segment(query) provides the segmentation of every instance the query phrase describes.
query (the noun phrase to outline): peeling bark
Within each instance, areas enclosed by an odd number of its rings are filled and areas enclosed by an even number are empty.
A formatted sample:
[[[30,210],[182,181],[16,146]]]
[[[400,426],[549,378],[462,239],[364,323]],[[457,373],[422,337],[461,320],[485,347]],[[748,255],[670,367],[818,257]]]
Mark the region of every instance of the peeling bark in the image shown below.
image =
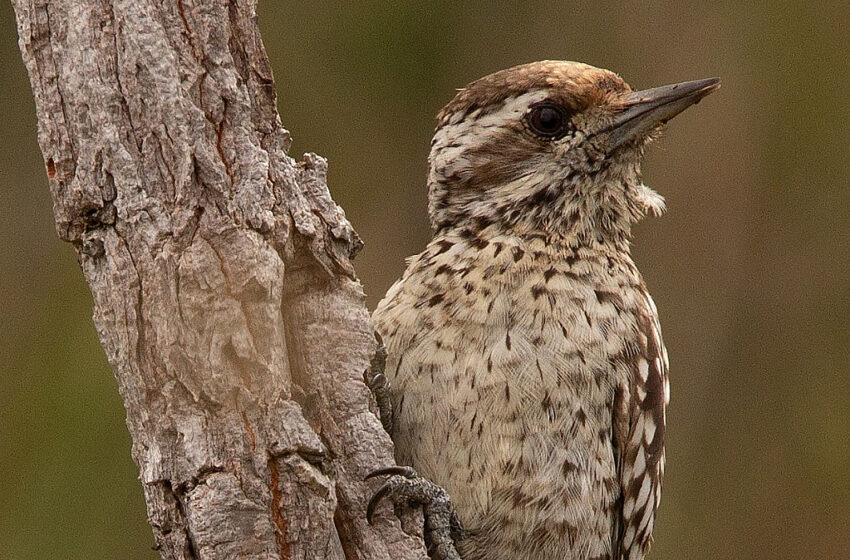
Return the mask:
[[[122,395],[156,545],[164,559],[297,558],[424,559],[421,540],[402,531],[397,522],[384,520],[372,528],[364,520],[365,501],[370,491],[362,481],[368,471],[393,463],[391,443],[373,412],[374,403],[361,379],[375,345],[363,294],[350,262],[362,243],[326,189],[326,162],[314,154],[297,163],[286,154],[291,141],[277,114],[274,81],[259,33],[254,0],[14,0],[22,53],[36,101],[39,137],[53,199],[57,234],[74,245],[94,299],[94,321]]]

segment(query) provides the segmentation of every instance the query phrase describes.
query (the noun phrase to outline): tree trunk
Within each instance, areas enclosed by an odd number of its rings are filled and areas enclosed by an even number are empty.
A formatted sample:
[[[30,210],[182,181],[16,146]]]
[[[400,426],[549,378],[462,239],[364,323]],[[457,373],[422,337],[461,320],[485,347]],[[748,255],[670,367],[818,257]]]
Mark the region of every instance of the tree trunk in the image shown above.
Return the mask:
[[[372,528],[364,520],[365,501],[371,492],[362,479],[370,470],[393,463],[391,443],[373,412],[370,393],[360,379],[376,346],[363,294],[350,262],[361,243],[326,189],[326,162],[314,154],[297,163],[286,154],[291,141],[277,114],[274,81],[258,29],[255,0],[13,0],[23,56],[36,100],[39,135],[54,203],[58,235],[73,244],[93,295],[95,325],[119,385],[157,547],[165,559],[300,558],[425,558],[421,541],[385,518]]]

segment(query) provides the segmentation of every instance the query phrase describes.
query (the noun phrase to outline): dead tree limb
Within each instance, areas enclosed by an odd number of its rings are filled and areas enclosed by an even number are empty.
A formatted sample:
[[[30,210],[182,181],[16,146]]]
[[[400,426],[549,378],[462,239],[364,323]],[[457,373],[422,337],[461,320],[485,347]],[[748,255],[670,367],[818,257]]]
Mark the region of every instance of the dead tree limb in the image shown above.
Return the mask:
[[[387,520],[372,528],[364,521],[364,503],[369,491],[362,479],[371,469],[392,463],[391,443],[370,408],[370,395],[360,379],[374,349],[371,323],[350,260],[361,243],[326,189],[326,161],[311,154],[298,164],[286,154],[291,141],[277,114],[274,81],[258,29],[254,0],[13,0],[23,55],[36,101],[39,137],[54,202],[54,215],[59,236],[74,245],[93,296],[95,324],[122,394],[156,545],[164,559],[301,558],[423,559],[422,543]]]

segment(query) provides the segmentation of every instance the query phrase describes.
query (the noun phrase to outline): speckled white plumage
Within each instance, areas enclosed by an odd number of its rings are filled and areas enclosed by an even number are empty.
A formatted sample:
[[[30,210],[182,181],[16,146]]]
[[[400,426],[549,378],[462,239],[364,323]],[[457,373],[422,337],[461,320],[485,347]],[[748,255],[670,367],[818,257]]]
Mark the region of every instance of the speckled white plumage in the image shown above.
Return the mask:
[[[462,237],[449,235],[435,239],[423,253],[413,258],[404,277],[390,290],[374,316],[390,355],[387,370],[394,388],[396,458],[447,489],[469,536],[467,559],[594,558],[611,554],[621,484],[615,455],[611,405],[618,390],[628,394],[633,366],[648,372],[648,362],[638,355],[646,335],[641,332],[637,316],[649,313],[648,298],[636,269],[625,255],[612,259],[600,248],[566,249],[539,239],[529,241],[497,234],[488,240],[486,248],[474,250]],[[639,460],[622,474],[645,481],[638,495],[626,503],[626,517],[656,509],[646,507],[651,478],[646,476],[647,446],[655,438],[652,418],[646,417],[631,435]],[[617,302],[606,301],[607,293],[616,294]],[[656,457],[655,468],[660,471],[663,458]]]
[[[430,154],[429,211],[436,235],[425,250],[409,260],[407,270],[375,310],[374,319],[389,353],[386,372],[391,383],[397,460],[448,490],[466,534],[458,548],[464,560],[642,559],[649,546],[664,468],[664,437],[668,396],[667,363],[655,307],[630,256],[631,225],[646,214],[663,213],[663,199],[642,183],[639,168],[645,137],[612,154],[593,132],[610,119],[606,112],[632,90],[612,73],[576,63],[545,62],[512,69],[472,84],[442,111]],[[530,137],[522,119],[533,105],[553,97],[575,109],[570,131],[545,145]]]

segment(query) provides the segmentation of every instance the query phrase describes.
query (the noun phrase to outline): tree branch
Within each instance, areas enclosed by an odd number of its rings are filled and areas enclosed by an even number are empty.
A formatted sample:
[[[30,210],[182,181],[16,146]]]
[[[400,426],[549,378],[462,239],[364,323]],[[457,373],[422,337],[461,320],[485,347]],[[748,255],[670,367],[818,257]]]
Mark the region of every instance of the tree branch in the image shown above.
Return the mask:
[[[391,443],[370,407],[370,394],[361,379],[375,345],[362,291],[349,261],[360,247],[360,240],[326,190],[326,161],[312,154],[298,164],[286,154],[291,141],[277,114],[274,81],[259,33],[253,0],[13,0],[23,54],[36,102],[40,143],[53,196],[55,221],[60,237],[74,245],[94,299],[94,321],[122,395],[157,549],[165,559],[206,558],[425,558],[420,540],[386,521],[371,529],[363,519],[368,488],[361,480],[372,468],[393,464]]]

